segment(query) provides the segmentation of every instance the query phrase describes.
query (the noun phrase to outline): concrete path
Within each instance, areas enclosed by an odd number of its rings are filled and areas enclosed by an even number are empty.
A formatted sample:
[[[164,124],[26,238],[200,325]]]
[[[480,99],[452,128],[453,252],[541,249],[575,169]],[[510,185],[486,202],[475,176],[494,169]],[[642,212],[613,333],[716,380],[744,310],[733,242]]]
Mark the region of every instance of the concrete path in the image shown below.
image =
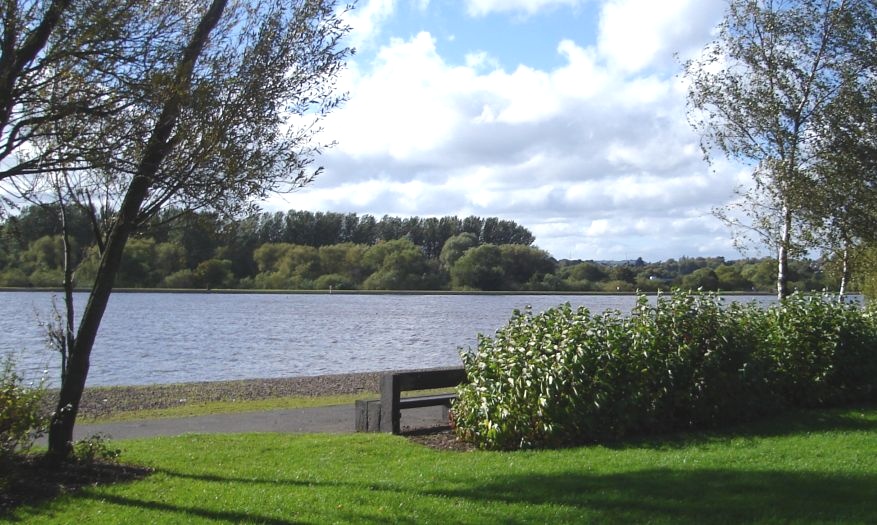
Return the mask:
[[[76,424],[73,439],[80,440],[101,432],[112,440],[160,436],[173,436],[191,433],[233,433],[256,432],[301,433],[345,433],[354,431],[355,417],[354,404],[301,409],[291,409],[223,414],[178,418],[168,418],[100,424]],[[402,429],[420,428],[447,425],[447,421],[441,419],[442,407],[428,407],[402,411]]]

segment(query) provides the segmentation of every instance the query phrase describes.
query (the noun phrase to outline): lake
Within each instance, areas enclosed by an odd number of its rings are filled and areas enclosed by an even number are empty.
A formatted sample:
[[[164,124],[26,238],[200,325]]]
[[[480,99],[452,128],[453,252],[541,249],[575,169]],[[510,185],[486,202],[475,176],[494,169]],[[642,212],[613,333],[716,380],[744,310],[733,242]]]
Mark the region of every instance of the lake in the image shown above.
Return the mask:
[[[320,294],[113,293],[92,353],[88,386],[130,385],[315,375],[417,368],[460,366],[459,348],[475,347],[478,332],[490,336],[507,322],[514,310],[531,305],[535,313],[566,302],[600,312],[609,308],[628,312],[637,299],[630,295],[508,295]],[[20,370],[30,379],[49,369],[49,379],[57,379],[60,359],[57,353],[47,349],[41,323],[51,318],[52,292],[0,292],[0,354],[14,354]],[[77,313],[83,310],[87,294],[75,294]],[[740,296],[733,300],[771,301],[769,297]],[[63,303],[61,295],[57,294],[59,307]]]

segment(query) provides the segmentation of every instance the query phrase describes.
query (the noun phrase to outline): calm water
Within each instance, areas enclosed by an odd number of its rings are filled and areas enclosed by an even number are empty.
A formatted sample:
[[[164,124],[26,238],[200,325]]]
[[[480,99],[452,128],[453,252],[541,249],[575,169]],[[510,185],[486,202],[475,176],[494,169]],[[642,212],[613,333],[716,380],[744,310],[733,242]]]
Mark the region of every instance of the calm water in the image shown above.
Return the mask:
[[[634,296],[432,295],[354,295],[113,293],[93,350],[88,381],[89,386],[146,384],[273,377],[283,377],[461,365],[458,348],[475,346],[477,333],[491,335],[507,322],[513,311],[531,305],[536,312],[567,302],[599,312],[609,308],[628,311],[636,301]],[[0,292],[0,354],[15,353],[20,368],[30,379],[48,368],[51,378],[57,377],[59,357],[47,348],[40,322],[50,318],[53,294],[40,292]],[[76,295],[77,312],[83,309],[86,295]],[[738,297],[742,302],[753,297]]]

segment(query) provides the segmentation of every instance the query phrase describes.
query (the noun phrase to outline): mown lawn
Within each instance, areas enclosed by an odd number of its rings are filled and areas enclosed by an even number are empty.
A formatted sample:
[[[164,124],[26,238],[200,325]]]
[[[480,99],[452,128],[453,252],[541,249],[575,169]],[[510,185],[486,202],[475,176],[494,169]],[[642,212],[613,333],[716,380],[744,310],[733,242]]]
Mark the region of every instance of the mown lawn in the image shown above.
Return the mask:
[[[89,487],[33,506],[19,508],[4,519],[24,523],[412,523],[847,523],[877,523],[877,407],[864,409],[806,412],[715,433],[702,433],[554,451],[501,452],[441,452],[423,447],[402,437],[383,435],[201,435],[118,442],[124,462],[150,466],[156,470],[145,479],[106,486]]]

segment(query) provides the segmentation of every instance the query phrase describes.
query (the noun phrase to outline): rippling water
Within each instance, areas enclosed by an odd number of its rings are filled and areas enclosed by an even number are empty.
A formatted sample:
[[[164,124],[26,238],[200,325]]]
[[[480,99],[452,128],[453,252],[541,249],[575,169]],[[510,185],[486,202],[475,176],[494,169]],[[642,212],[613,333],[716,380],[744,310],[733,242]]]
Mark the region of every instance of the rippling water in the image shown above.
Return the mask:
[[[146,384],[273,377],[283,377],[461,365],[458,347],[475,346],[477,333],[491,335],[507,322],[513,311],[531,305],[536,312],[567,302],[599,312],[609,308],[628,311],[637,299],[633,296],[551,295],[408,295],[157,293],[117,293],[112,295],[93,350],[88,381],[89,386]],[[20,368],[30,379],[48,368],[51,377],[57,377],[58,354],[47,350],[39,323],[51,315],[52,294],[43,292],[0,292],[0,354],[15,353]],[[76,294],[77,312],[85,306],[86,294]]]

